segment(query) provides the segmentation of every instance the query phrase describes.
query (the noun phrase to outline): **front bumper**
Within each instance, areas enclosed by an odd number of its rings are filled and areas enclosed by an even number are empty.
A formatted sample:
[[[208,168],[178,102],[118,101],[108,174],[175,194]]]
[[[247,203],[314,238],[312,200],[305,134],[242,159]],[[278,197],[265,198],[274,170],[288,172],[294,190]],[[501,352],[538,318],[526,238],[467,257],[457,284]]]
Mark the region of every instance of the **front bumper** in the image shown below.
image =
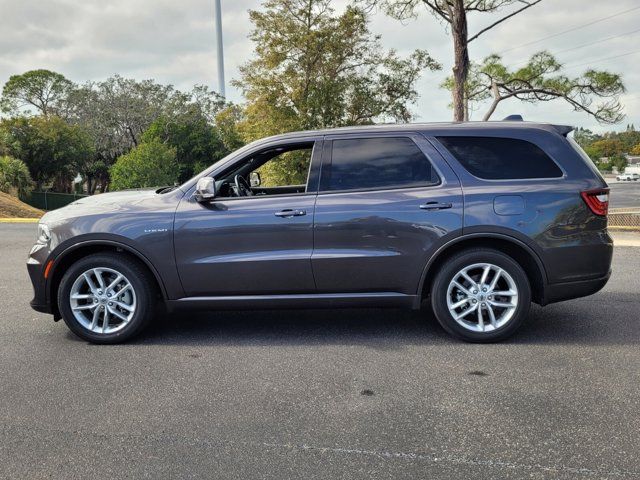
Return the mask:
[[[53,312],[50,304],[43,304],[37,303],[40,301],[35,298],[34,299],[30,301],[30,305],[32,308],[34,310],[41,313],[52,314]]]
[[[49,249],[43,245],[36,244],[32,249],[27,260],[27,270],[33,287],[34,297],[31,301],[30,304],[33,309],[39,312],[52,314],[53,310],[49,296],[47,292],[47,282],[44,276],[44,270],[49,254]]]

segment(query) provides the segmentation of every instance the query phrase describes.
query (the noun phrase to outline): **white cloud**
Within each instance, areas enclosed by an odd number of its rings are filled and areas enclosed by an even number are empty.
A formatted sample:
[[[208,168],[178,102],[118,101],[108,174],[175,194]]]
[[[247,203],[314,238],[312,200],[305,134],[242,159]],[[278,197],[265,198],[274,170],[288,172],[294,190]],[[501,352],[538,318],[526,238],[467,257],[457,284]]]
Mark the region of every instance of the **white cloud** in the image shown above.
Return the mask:
[[[215,88],[216,70],[213,19],[213,2],[208,0],[0,0],[0,82],[4,83],[10,75],[36,68],[48,68],[62,73],[74,81],[99,80],[117,73],[127,77],[150,78],[186,89],[199,82]],[[472,59],[479,59],[493,52],[500,52],[638,6],[635,0],[611,0],[607,2],[578,0],[545,0],[538,5],[489,32],[471,44]],[[423,11],[416,20],[398,22],[377,11],[372,18],[371,31],[382,35],[383,45],[405,54],[416,48],[426,49],[444,65],[444,71],[434,73],[426,72],[418,84],[420,99],[414,110],[421,121],[450,120],[449,94],[437,87],[451,70],[451,41],[444,28],[432,15]],[[555,52],[636,29],[640,18],[640,9],[584,28],[531,45],[505,52],[503,57],[511,66],[521,62],[536,51],[544,49]],[[253,46],[247,37],[251,29],[247,10],[261,7],[257,0],[222,1],[227,81],[238,76],[238,67],[251,57]],[[523,104],[514,100],[500,105],[495,118],[519,112],[529,119],[588,126],[599,130],[603,129],[585,114],[573,112],[562,100],[538,105]],[[634,123],[640,127],[640,53],[596,64],[592,67],[623,73],[629,93],[624,97],[628,118],[623,123]],[[558,58],[569,65],[588,62],[636,50],[640,32],[561,54]],[[498,16],[476,15],[470,18],[470,33],[488,24]],[[227,84],[228,96],[235,101],[242,100],[238,92]],[[345,0],[336,0],[336,8],[340,9],[346,4]],[[569,70],[571,74],[579,74],[583,67]]]

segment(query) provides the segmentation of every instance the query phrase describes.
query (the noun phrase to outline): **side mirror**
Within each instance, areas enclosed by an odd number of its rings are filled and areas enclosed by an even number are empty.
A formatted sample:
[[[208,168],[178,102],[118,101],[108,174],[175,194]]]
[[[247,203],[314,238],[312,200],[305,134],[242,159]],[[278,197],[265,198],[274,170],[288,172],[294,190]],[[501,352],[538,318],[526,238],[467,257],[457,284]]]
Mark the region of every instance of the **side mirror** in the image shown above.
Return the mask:
[[[261,177],[259,172],[255,171],[253,171],[252,173],[251,171],[249,178],[251,187],[257,187],[261,185]]]
[[[215,195],[215,182],[214,178],[210,177],[203,177],[198,180],[196,188],[194,195],[196,201],[201,203],[210,201],[214,199]]]

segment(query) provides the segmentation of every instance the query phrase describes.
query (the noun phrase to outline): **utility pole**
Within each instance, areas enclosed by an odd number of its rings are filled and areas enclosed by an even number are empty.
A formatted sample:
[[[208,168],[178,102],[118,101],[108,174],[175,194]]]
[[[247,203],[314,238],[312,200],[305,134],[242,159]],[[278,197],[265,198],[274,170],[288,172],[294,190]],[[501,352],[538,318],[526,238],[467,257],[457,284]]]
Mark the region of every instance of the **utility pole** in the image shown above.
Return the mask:
[[[224,68],[223,47],[222,31],[221,8],[221,0],[214,0],[214,11],[215,19],[216,41],[217,63],[218,89],[218,93],[224,98],[226,97],[225,90]]]

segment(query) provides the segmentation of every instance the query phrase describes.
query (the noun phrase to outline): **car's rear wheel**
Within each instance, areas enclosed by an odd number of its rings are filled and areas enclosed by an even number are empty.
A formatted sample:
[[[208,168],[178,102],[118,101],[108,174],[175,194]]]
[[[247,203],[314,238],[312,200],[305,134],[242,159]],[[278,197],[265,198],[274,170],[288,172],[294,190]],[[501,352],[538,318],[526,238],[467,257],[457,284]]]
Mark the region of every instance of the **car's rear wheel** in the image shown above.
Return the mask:
[[[496,250],[488,249],[469,249],[461,252],[448,259],[437,274],[431,289],[431,302],[437,319],[444,329],[463,340],[474,342],[493,342],[502,340],[510,336],[519,328],[526,318],[530,309],[531,291],[528,279],[522,267],[510,257]]]
[[[153,316],[155,291],[153,287],[155,283],[144,266],[134,259],[115,254],[105,253],[85,257],[73,264],[63,276],[58,291],[58,307],[67,326],[80,337],[93,343],[109,344],[122,342],[139,333]]]

